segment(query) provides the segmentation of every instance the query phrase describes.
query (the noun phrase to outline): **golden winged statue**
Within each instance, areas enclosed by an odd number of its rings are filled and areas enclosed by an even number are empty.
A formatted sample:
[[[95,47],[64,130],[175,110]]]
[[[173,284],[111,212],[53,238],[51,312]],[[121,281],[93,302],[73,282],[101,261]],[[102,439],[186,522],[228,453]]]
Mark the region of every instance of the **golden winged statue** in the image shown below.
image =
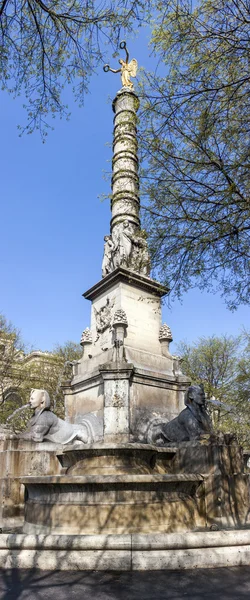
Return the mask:
[[[132,91],[133,87],[133,84],[130,79],[130,77],[136,77],[137,70],[138,66],[137,60],[133,58],[129,63],[129,54],[126,46],[126,42],[122,41],[120,44],[120,48],[125,50],[126,54],[126,60],[120,59],[119,60],[121,67],[120,69],[112,69],[108,64],[104,65],[103,70],[106,72],[110,71],[114,73],[121,73],[121,78],[123,87],[129,87]]]

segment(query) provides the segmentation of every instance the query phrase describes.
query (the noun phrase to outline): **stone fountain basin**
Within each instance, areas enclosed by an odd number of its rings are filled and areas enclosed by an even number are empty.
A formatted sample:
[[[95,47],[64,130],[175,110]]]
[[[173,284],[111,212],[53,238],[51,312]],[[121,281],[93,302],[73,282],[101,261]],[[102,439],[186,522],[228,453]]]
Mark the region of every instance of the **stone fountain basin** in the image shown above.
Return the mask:
[[[67,472],[67,475],[85,475],[90,474],[94,475],[129,474],[150,474],[155,473],[164,474],[172,472],[172,463],[177,451],[177,447],[173,446],[169,447],[159,447],[152,445],[136,443],[124,443],[117,444],[95,444],[87,446],[82,444],[77,445],[69,445],[64,447],[62,451],[57,453],[57,457],[62,467],[62,474]]]
[[[170,532],[192,530],[205,527],[205,517],[204,494],[199,492],[205,476],[197,474],[136,474],[130,473],[117,475],[69,475],[23,478],[22,482],[25,486],[25,517],[24,532],[28,533],[77,534],[110,534]]]

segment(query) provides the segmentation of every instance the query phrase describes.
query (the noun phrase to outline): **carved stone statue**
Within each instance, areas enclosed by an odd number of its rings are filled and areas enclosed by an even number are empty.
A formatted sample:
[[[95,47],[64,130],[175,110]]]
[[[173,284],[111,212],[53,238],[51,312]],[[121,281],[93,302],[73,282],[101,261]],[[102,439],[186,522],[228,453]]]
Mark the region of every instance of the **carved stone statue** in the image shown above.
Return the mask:
[[[136,77],[137,70],[138,66],[137,59],[132,59],[129,63],[129,54],[126,46],[126,42],[123,40],[120,44],[120,48],[125,50],[126,54],[126,60],[120,59],[119,60],[121,67],[120,69],[112,69],[109,65],[105,65],[102,69],[106,72],[110,71],[114,73],[121,73],[122,85],[123,87],[127,87],[133,90],[133,84],[130,80],[130,77]]]
[[[119,254],[119,264],[129,269],[131,260],[132,250],[133,231],[130,224],[128,220],[125,220],[122,224],[119,230],[118,239],[118,245],[117,243]]]
[[[185,402],[186,408],[174,419],[168,422],[153,422],[147,433],[147,442],[159,445],[164,445],[170,442],[179,442],[199,439],[203,434],[212,433],[212,424],[209,416],[206,411],[204,390],[203,386],[193,385],[188,388],[185,395]]]
[[[143,237],[137,236],[134,240],[134,253],[136,248],[136,258],[133,259],[133,254],[132,256],[132,260],[134,260],[134,270],[135,270],[141,274],[148,276],[149,276],[150,272],[150,259],[148,249],[147,242]]]
[[[84,443],[89,443],[93,441],[94,435],[90,423],[84,418],[82,425],[74,425],[66,422],[55,415],[50,409],[50,398],[48,392],[42,389],[31,389],[30,404],[34,411],[33,417],[30,419],[28,429],[17,437],[36,442],[50,441],[59,444],[67,444],[75,440],[79,440]]]
[[[105,244],[104,245],[104,254],[102,264],[102,276],[104,277],[113,271],[115,267],[114,260],[114,254],[116,249],[116,245],[112,239],[112,237],[108,235],[104,237]]]
[[[130,259],[132,250],[132,243],[131,239],[132,231],[130,231],[130,223],[126,220],[119,226],[114,233],[114,238],[110,235],[104,237],[105,244],[104,247],[104,253],[102,265],[102,276],[104,277],[120,266],[123,266],[129,268]]]
[[[125,266],[132,269],[134,271],[144,275],[149,275],[150,271],[150,261],[146,239],[139,233],[133,230],[133,226],[132,226],[127,219],[123,224],[123,228],[120,235],[120,245],[121,265]]]
[[[150,276],[150,259],[148,249],[147,242],[141,231],[135,229],[132,223],[131,223],[126,219],[116,227],[113,236],[109,235],[104,237],[105,243],[104,250],[104,254],[102,266],[102,276],[104,277],[116,269],[121,266],[146,276]]]

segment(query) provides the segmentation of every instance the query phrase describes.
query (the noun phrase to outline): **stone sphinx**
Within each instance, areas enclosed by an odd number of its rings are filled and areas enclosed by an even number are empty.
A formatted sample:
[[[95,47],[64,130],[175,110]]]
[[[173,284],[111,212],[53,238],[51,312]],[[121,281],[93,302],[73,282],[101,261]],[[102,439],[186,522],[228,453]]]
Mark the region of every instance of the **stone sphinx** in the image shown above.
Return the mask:
[[[164,445],[170,442],[180,442],[200,439],[202,435],[212,433],[212,423],[206,410],[205,401],[205,395],[203,386],[192,385],[186,390],[184,402],[187,407],[178,415],[179,416],[168,422],[160,421],[159,420],[152,422],[147,432],[147,442],[153,444],[160,445]]]
[[[80,425],[74,425],[63,420],[56,416],[50,409],[50,398],[48,392],[42,389],[32,389],[30,397],[30,406],[34,409],[34,413],[28,424],[28,429],[17,437],[36,442],[48,441],[59,444],[67,444],[72,442],[78,440],[84,443],[88,443],[93,442],[95,437],[93,428],[91,423],[86,417]]]

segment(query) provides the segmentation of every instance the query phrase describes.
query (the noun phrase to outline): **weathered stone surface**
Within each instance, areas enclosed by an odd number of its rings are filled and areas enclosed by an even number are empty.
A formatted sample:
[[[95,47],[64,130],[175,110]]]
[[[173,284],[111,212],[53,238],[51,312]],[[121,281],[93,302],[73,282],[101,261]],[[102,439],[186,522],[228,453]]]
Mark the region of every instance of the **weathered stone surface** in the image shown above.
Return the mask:
[[[233,437],[229,435],[212,436],[207,440],[203,439],[202,443],[198,442],[184,442],[178,445],[178,453],[176,453],[173,464],[173,468],[175,472],[182,473],[190,469],[190,465],[192,465],[192,472],[207,474],[204,483],[204,491],[206,506],[206,519],[208,527],[215,525],[221,528],[227,527],[250,526],[249,509],[250,504],[249,491],[249,474],[244,471],[244,459],[243,452]]]
[[[233,546],[235,547],[215,548],[205,548],[181,550],[164,550],[144,552],[134,552],[132,560],[132,570],[175,570],[186,569],[209,568],[215,568],[242,565],[248,565],[250,560],[250,546]]]
[[[142,444],[106,445],[101,444],[95,448],[67,449],[59,456],[65,475],[53,477],[30,477],[22,479],[28,490],[25,518],[26,522],[25,528],[27,532],[67,534],[69,526],[71,532],[77,534],[151,533],[187,531],[214,526],[220,528],[246,526],[249,518],[249,475],[243,473],[243,454],[233,440],[222,436],[219,440],[215,437],[203,442],[185,442],[174,447],[159,448]]]
[[[167,290],[152,280],[124,269],[119,269],[102,280],[86,293],[85,297],[92,301],[91,321],[92,343],[88,345],[83,357],[74,368],[74,376],[70,386],[65,389],[66,419],[73,423],[80,423],[86,413],[91,413],[100,420],[104,419],[105,406],[109,409],[105,412],[107,423],[103,425],[104,436],[109,436],[106,441],[114,440],[110,425],[117,423],[119,418],[115,388],[117,386],[118,374],[121,369],[121,362],[131,363],[126,403],[127,415],[120,419],[120,423],[129,423],[129,432],[122,430],[120,440],[136,439],[135,425],[141,418],[150,419],[153,415],[170,419],[174,418],[184,406],[184,393],[188,382],[186,377],[175,371],[177,363],[170,354],[164,355],[163,342],[159,340],[159,331],[161,324],[161,298]],[[126,323],[118,322],[115,315],[126,315]],[[112,386],[107,374],[109,368],[114,382]],[[113,398],[113,403],[105,400],[108,396]],[[114,435],[118,435],[118,428]]]
[[[133,366],[123,361],[119,366],[115,363],[108,363],[99,368],[104,381],[104,442],[110,442],[121,441],[125,442],[129,441],[130,437],[129,416],[130,412],[129,405],[129,389]]]
[[[57,454],[64,473],[72,476],[77,475],[105,475],[105,473],[109,475],[156,474],[170,474],[172,470],[171,464],[178,448],[160,448],[149,445],[132,443],[120,444],[102,444],[104,443],[88,447],[76,448],[72,446],[63,449],[63,452]]]
[[[234,530],[236,531],[204,532],[179,534],[139,535],[135,534],[115,536],[110,535],[82,536],[63,535],[59,536],[47,535],[0,535],[0,568],[4,569],[13,568],[38,568],[44,570],[117,570],[121,571],[142,570],[151,570],[224,567],[249,564],[250,558],[250,531]]]
[[[219,528],[246,526],[249,522],[249,475],[243,472],[243,455],[239,448],[231,438],[223,436],[197,442],[183,442],[174,447],[160,447],[141,444],[99,445],[95,447],[76,449],[70,448],[58,455],[64,474],[56,477],[29,477],[23,479],[27,492],[25,515],[25,528],[26,532],[65,534],[69,532],[77,534],[115,534],[191,531],[215,526]]]
[[[205,514],[202,497],[197,496],[196,492],[203,480],[203,476],[183,474],[179,475],[141,474],[104,475],[71,476],[73,475],[39,478],[23,478],[27,491],[27,498],[25,506],[25,520],[24,531],[36,533],[56,533],[65,534],[69,532],[76,534],[124,534],[136,532],[155,532],[180,531],[205,526]]]
[[[1,475],[0,484],[0,511],[1,523],[15,523],[18,518],[23,518],[24,504],[24,487],[21,482],[22,476],[35,475],[46,475],[59,474],[61,469],[60,465],[57,459],[56,454],[59,448],[55,444],[48,442],[36,443],[24,440],[16,439],[6,439],[0,441],[0,471]]]
[[[55,550],[57,549],[43,551],[37,550],[11,550],[13,551],[0,550],[0,568],[10,569],[14,568],[19,569],[21,568],[26,569],[34,568],[44,570],[54,570],[58,569],[63,570],[98,570],[105,571],[109,569],[116,570],[131,570],[131,551],[117,551],[103,550],[75,551]]]
[[[121,270],[117,272],[116,276],[105,281],[105,286],[100,286],[100,293],[95,294],[87,293],[87,298],[92,299],[91,325],[91,329],[93,337],[93,344],[89,352],[93,357],[108,349],[113,347],[112,323],[116,312],[122,310],[126,313],[128,325],[124,344],[130,346],[140,349],[161,355],[161,345],[158,338],[158,334],[161,323],[161,304],[160,300],[163,289],[156,284],[146,285],[151,282],[146,278],[137,279],[132,277],[128,270]],[[105,313],[105,327],[101,330],[97,315],[101,315],[104,321],[102,314],[106,308],[109,299],[109,314],[107,318]]]

